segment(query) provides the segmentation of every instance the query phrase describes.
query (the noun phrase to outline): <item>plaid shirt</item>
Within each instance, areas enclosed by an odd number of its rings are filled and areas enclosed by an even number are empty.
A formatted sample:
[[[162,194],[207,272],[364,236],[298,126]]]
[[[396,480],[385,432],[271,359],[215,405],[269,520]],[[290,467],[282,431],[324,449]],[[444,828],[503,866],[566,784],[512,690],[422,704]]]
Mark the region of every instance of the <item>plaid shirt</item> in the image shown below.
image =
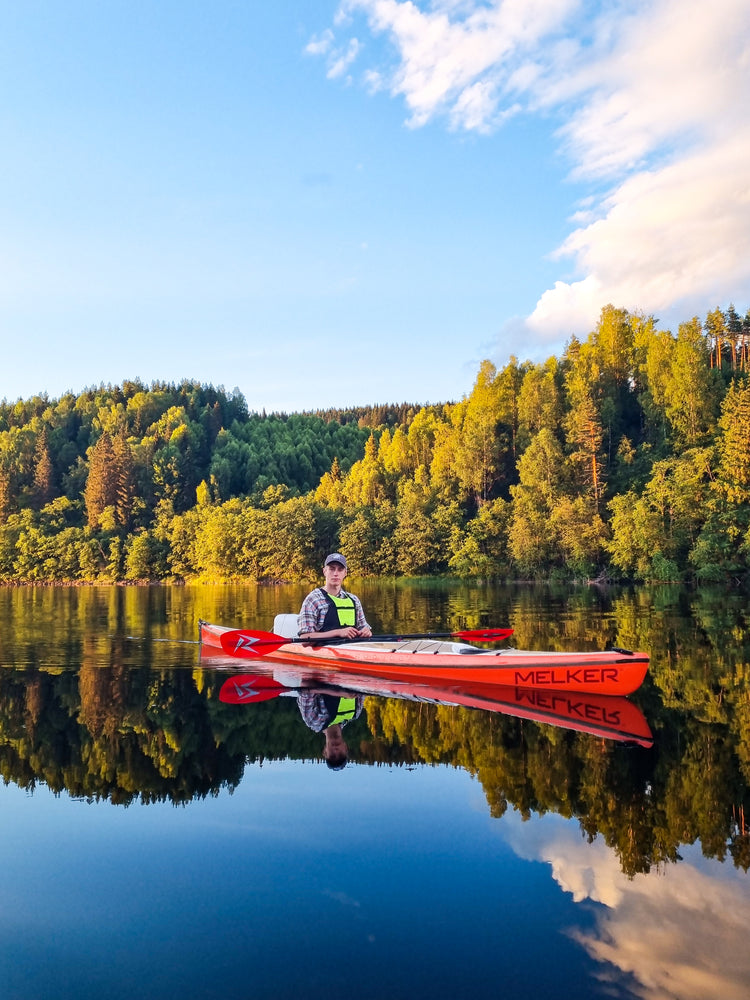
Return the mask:
[[[331,705],[326,703],[326,696],[318,692],[312,691],[301,691],[298,697],[298,706],[303,719],[308,727],[315,732],[321,732],[328,727],[334,717],[331,713]],[[352,695],[355,701],[355,709],[353,718],[358,718],[362,711],[363,705],[363,695]],[[349,720],[344,720],[341,724],[343,728]],[[347,697],[344,693],[341,697]]]
[[[318,588],[306,596],[298,617],[298,634],[304,634],[321,631],[329,606],[325,593],[322,588]],[[360,629],[368,625],[359,599],[354,595],[342,590],[338,596],[343,597],[349,597],[354,601],[355,617],[355,628]]]

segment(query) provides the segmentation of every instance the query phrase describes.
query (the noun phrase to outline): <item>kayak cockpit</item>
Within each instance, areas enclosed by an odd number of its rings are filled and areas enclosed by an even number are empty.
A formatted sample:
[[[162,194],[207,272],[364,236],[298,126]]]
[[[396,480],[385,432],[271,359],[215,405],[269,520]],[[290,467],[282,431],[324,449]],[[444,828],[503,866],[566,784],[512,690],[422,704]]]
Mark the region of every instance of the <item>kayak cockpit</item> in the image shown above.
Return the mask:
[[[378,642],[367,642],[347,641],[345,645],[347,652],[382,652],[432,654],[449,654],[453,655],[466,653],[475,654],[485,652],[476,647],[464,643],[426,639],[414,639],[412,640],[398,640]]]

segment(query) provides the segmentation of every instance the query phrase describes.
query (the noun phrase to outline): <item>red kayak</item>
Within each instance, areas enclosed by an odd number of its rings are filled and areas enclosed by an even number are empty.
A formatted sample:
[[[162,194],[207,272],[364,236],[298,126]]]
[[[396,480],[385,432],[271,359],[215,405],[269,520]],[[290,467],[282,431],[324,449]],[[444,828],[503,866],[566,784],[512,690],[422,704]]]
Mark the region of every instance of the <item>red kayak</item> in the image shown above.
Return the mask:
[[[434,704],[450,707],[463,707],[501,714],[646,747],[653,746],[652,733],[641,710],[625,698],[505,687],[499,685],[458,687],[409,683],[300,665],[275,665],[262,660],[251,664],[253,672],[231,675],[220,689],[220,699],[228,704],[247,705],[281,696],[296,696],[303,690],[324,690]],[[226,666],[224,656],[212,654],[211,647],[204,647],[201,661],[208,666]]]
[[[540,652],[511,649],[485,650],[464,643],[425,638],[366,641],[359,640],[313,643],[266,632],[229,628],[200,621],[200,636],[203,654],[271,662],[316,666],[331,671],[385,678],[395,681],[455,686],[459,691],[475,685],[622,696],[632,693],[642,684],[649,664],[647,653],[615,649],[599,652]]]

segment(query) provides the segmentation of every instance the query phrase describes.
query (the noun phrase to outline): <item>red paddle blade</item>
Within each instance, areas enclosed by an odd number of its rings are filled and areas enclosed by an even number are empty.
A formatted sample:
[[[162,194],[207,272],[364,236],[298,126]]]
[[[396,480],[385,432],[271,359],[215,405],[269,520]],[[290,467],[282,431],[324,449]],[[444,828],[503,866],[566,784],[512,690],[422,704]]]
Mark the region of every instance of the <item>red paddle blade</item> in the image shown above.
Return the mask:
[[[220,640],[222,648],[229,655],[245,658],[256,658],[277,648],[284,644],[289,640],[274,633],[261,631],[250,631],[237,629],[221,633]]]
[[[514,630],[507,628],[496,629],[489,628],[487,629],[477,629],[463,630],[452,633],[457,637],[466,640],[502,640],[511,636]]]
[[[219,693],[220,701],[230,704],[243,704],[259,702],[278,697],[286,688],[271,678],[254,675],[238,675],[228,679],[223,685]]]

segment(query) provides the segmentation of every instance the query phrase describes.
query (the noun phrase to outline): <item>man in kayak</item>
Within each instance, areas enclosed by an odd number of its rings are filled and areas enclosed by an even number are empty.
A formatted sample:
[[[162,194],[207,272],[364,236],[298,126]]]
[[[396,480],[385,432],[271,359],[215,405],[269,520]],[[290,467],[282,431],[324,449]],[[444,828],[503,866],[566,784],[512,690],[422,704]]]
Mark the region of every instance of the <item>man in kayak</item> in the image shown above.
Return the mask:
[[[322,732],[325,737],[323,756],[328,767],[334,770],[343,769],[348,761],[348,746],[343,737],[343,727],[361,714],[363,706],[363,696],[352,693],[316,690],[300,691],[297,699],[300,712],[307,726],[315,732]]]
[[[342,585],[348,570],[346,559],[339,553],[332,553],[325,558],[323,569],[325,584],[308,594],[304,600],[298,618],[298,633],[300,638],[314,637],[318,639],[335,638],[353,639],[372,636],[372,631],[366,620],[360,601],[355,595],[345,592]]]

